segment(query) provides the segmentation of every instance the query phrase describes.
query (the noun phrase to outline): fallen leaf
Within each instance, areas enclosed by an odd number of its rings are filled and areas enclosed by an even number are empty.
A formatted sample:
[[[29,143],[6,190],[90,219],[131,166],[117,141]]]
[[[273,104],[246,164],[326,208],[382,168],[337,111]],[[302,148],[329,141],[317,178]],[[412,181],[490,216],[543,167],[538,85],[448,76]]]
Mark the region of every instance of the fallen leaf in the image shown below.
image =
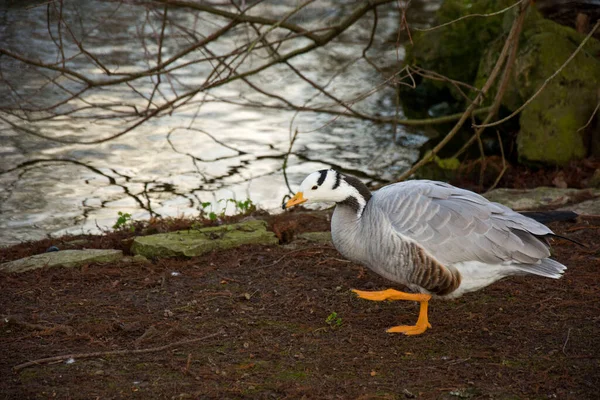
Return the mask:
[[[569,186],[568,185],[565,180],[564,174],[562,171],[558,173],[552,181],[553,185],[558,188],[565,189]]]

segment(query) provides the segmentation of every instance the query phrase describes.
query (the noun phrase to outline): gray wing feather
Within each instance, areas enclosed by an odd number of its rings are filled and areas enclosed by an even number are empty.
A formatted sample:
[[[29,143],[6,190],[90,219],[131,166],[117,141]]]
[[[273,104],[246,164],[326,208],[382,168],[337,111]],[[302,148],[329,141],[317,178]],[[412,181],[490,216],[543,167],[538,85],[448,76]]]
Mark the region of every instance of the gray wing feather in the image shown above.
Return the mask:
[[[388,186],[376,192],[369,203],[380,209],[387,218],[394,232],[416,242],[442,263],[449,264],[466,261],[480,261],[488,263],[502,263],[535,264],[550,256],[548,244],[537,237],[553,233],[549,228],[500,204],[491,202],[479,195],[441,182],[425,181],[409,181]]]

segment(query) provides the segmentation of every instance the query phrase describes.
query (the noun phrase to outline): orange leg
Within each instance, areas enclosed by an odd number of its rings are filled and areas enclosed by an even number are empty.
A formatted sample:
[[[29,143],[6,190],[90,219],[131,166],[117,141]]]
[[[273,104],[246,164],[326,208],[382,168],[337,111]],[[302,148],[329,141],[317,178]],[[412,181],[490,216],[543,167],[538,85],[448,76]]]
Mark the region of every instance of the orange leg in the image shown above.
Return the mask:
[[[361,298],[373,301],[396,300],[405,300],[418,301],[420,304],[420,311],[417,323],[413,326],[396,326],[388,329],[387,332],[394,333],[403,333],[406,335],[417,335],[423,333],[428,328],[432,328],[428,321],[428,302],[432,296],[425,294],[414,294],[397,291],[393,289],[388,289],[383,291],[367,292],[369,291],[351,290]]]

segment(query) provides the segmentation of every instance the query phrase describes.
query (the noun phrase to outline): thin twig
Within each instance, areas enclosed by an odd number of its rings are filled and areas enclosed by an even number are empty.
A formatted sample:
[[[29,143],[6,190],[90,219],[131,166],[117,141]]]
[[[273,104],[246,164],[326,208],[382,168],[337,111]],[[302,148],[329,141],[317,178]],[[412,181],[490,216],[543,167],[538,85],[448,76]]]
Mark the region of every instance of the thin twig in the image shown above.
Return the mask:
[[[282,166],[283,175],[284,177],[285,183],[288,189],[289,193],[294,193],[289,183],[287,175],[287,164],[294,145],[295,141],[297,138],[298,134],[298,130],[296,129],[290,139],[290,144],[287,153],[285,154]]]
[[[600,103],[599,101],[595,108],[585,125],[584,125],[577,130],[576,132],[578,133],[588,127],[591,123],[594,117],[598,111],[600,107]]]
[[[553,73],[527,101],[510,115],[500,120],[490,123],[478,125],[474,125],[474,127],[487,127],[496,126],[502,124],[521,112],[525,108],[543,91],[550,81],[556,77],[574,58],[584,46],[591,37],[600,26],[600,19],[593,28],[580,44],[578,47],[561,66],[560,68]]]
[[[496,12],[489,13],[485,14],[469,14],[443,24],[438,25],[430,28],[412,28],[415,30],[424,32],[431,31],[450,25],[462,20],[475,17],[489,17],[498,15],[502,14],[511,9],[524,2],[531,1],[529,0],[519,0],[514,4]]]
[[[506,171],[508,167],[507,168],[506,161],[503,146],[500,134],[498,130],[496,130],[497,135],[500,147],[500,148],[502,159],[503,168],[490,188],[487,189],[486,193],[488,193],[495,188]]]
[[[563,354],[567,355],[565,351],[565,349],[569,339],[571,330],[573,328],[569,328],[568,330],[566,339],[563,345],[562,350]]]
[[[223,333],[222,331],[218,331],[218,332],[198,338],[188,339],[168,344],[163,346],[141,349],[136,349],[116,350],[100,352],[68,354],[50,357],[42,358],[17,365],[12,369],[15,373],[31,366],[70,359],[80,359],[111,356],[119,355],[140,354],[163,351],[175,347],[205,340],[219,335]]]
[[[263,269],[272,267],[276,265],[280,262],[285,258],[293,254],[294,254],[310,250],[334,250],[334,248],[333,247],[323,246],[315,246],[313,247],[307,247],[299,249],[294,250],[287,253],[286,253],[278,259],[273,262],[269,264],[256,267],[256,269]],[[318,252],[320,253],[311,253],[310,255],[320,254],[323,252]]]
[[[248,11],[248,7],[240,14],[229,12],[219,8],[197,2],[190,2],[175,0],[153,0],[153,2],[174,7],[188,8],[209,13],[230,19],[239,23],[247,22],[248,23],[257,23],[263,25],[276,25],[293,32],[301,34],[316,43],[321,44],[322,37],[311,33],[303,27],[284,21],[275,20],[263,17],[243,14]],[[387,2],[394,0],[384,1]]]
[[[383,118],[368,116],[366,117],[358,116],[341,111],[331,110],[319,107],[319,108],[294,105],[285,105],[287,106],[243,102],[217,97],[211,94],[210,96],[215,99],[214,102],[220,102],[247,107],[297,111],[321,113],[336,115],[365,120],[386,124],[392,124],[397,123],[398,125],[419,127],[446,123],[455,121],[461,118],[464,113],[458,113],[440,117],[419,119],[401,119],[382,117]],[[488,113],[491,107],[483,107],[473,111],[472,115],[478,115]],[[197,104],[196,102],[191,102],[187,104],[192,105]]]
[[[414,65],[409,67],[413,72],[425,78],[451,83],[467,101],[471,99],[463,92],[463,91],[459,86],[463,86],[475,92],[479,92],[479,89],[467,83],[449,78],[445,76],[434,71],[430,71],[418,66]]]

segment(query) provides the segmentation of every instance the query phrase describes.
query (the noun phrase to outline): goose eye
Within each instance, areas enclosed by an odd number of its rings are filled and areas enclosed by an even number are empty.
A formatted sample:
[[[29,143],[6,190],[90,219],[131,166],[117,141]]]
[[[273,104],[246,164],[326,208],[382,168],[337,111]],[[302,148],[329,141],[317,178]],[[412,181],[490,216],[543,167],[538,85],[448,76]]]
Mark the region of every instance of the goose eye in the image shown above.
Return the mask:
[[[310,189],[315,190],[319,187],[316,185],[314,186]]]

